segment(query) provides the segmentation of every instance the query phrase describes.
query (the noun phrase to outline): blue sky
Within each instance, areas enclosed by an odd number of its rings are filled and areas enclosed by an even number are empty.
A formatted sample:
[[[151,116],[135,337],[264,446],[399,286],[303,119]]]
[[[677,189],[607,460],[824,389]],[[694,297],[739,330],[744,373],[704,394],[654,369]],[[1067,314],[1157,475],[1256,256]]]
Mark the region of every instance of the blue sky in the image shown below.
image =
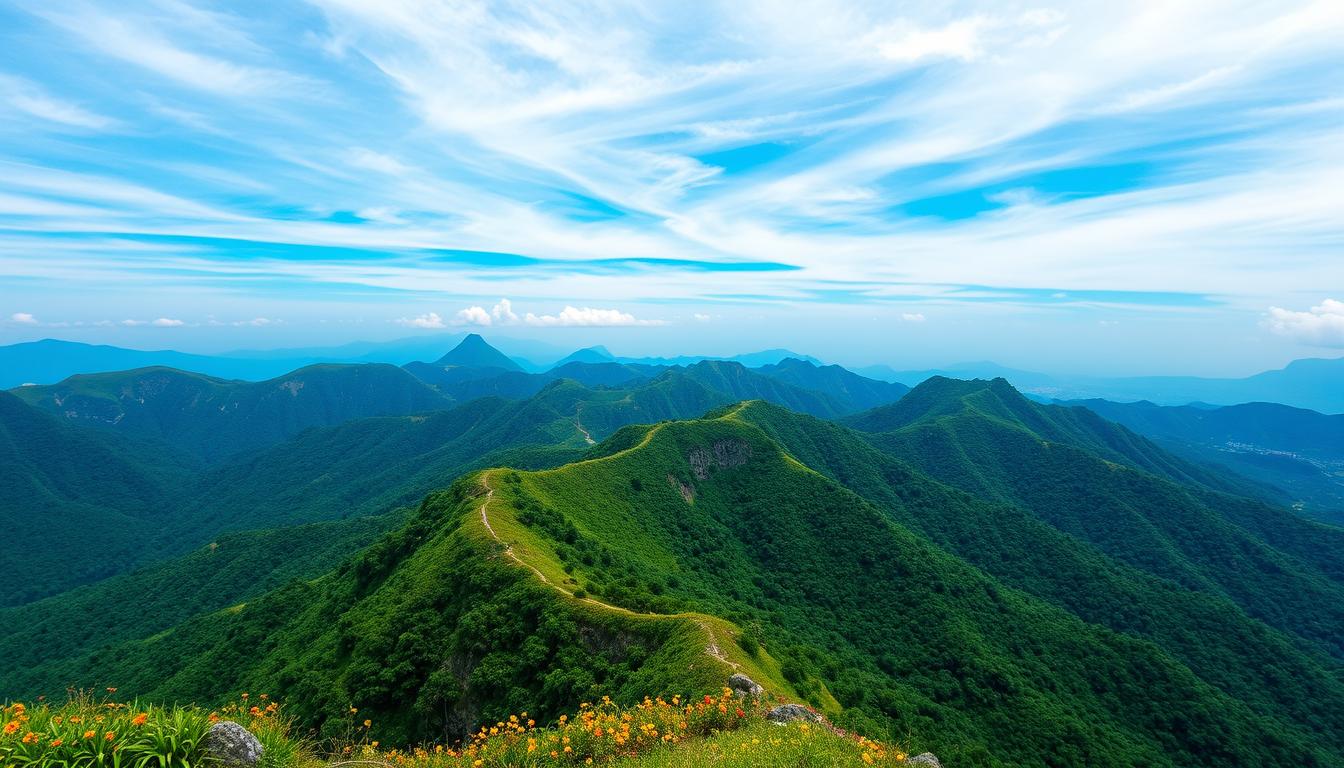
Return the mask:
[[[1344,330],[1344,4],[1318,3],[810,3],[701,3],[503,3],[319,0],[307,3],[13,1],[0,6],[0,344],[45,337],[200,351],[337,343],[470,328],[576,347],[600,342],[624,354],[726,353],[783,345],[838,362],[913,367],[982,358],[1026,368],[1084,372],[1244,373],[1303,356],[1339,356]]]

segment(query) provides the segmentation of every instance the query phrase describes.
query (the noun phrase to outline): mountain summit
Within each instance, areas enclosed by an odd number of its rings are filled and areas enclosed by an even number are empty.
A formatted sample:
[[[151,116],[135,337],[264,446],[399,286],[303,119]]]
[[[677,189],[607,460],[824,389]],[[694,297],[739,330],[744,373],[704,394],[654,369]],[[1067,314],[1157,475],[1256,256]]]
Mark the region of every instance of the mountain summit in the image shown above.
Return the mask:
[[[507,371],[523,371],[522,367],[513,360],[486,342],[481,335],[473,333],[467,335],[455,348],[436,361],[435,365],[474,368],[495,368]]]

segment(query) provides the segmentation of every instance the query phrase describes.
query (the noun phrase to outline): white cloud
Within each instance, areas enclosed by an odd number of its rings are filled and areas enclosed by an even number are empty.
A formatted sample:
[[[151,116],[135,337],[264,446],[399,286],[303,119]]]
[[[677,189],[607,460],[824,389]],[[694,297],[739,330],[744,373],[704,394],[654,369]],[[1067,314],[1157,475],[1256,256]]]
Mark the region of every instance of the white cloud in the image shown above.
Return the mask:
[[[922,323],[926,322],[926,316],[921,313],[902,313],[901,317],[904,322],[917,323]]]
[[[1320,304],[1312,307],[1307,311],[1296,311],[1272,306],[1263,324],[1274,333],[1290,337],[1307,344],[1331,347],[1344,347],[1344,301],[1326,299]]]
[[[35,316],[30,313],[19,312],[11,315],[11,321],[16,323],[30,325],[36,325],[38,322]]]
[[[496,322],[506,324],[512,324],[519,322],[519,316],[513,311],[511,301],[506,298],[501,298],[497,304],[491,309],[491,315]]]
[[[262,327],[272,325],[279,321],[263,317],[258,317],[248,320],[235,321],[230,324],[236,327],[248,326],[255,327]]]
[[[694,313],[692,317],[696,322],[705,323],[710,322],[712,318],[709,314],[699,313]]]
[[[0,75],[0,97],[15,109],[41,119],[71,127],[85,129],[104,130],[114,126],[116,121],[85,109],[79,105],[56,98],[37,84],[25,79],[6,75]]]
[[[461,325],[470,325],[489,326],[493,323],[491,313],[481,306],[472,306],[461,310],[457,313],[454,320],[454,324]]]
[[[879,52],[884,58],[905,63],[911,63],[928,58],[950,58],[970,61],[982,56],[981,34],[990,21],[985,16],[973,16],[951,22],[939,28],[921,28],[906,23],[900,24],[894,29],[884,31],[883,36],[890,38],[879,43]]]
[[[155,327],[179,327],[184,325],[183,320],[161,317],[152,321],[150,324]]]
[[[637,319],[634,315],[615,309],[603,309],[587,307],[578,308],[567,305],[558,315],[537,315],[529,312],[524,317],[524,322],[529,325],[546,327],[557,326],[636,326],[663,325],[663,321]]]
[[[400,318],[395,322],[408,327],[427,329],[436,329],[445,328],[446,324],[438,314],[433,312],[429,312],[412,318]]]

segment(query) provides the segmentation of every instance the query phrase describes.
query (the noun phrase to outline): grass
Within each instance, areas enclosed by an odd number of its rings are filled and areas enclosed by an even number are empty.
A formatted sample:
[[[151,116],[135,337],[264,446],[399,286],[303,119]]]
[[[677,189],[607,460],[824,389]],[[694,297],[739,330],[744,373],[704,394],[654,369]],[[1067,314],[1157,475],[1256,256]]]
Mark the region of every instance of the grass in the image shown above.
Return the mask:
[[[292,722],[282,715],[277,704],[262,697],[250,702],[246,693],[236,702],[212,712],[196,707],[143,706],[137,702],[121,703],[79,695],[59,706],[11,704],[0,709],[0,766],[7,768],[195,768],[213,763],[202,745],[212,723],[228,719],[246,726],[264,745],[261,768],[462,768],[539,768],[543,766],[615,765],[633,768],[675,768],[697,766],[900,766],[907,758],[902,750],[836,730],[822,723],[772,723],[765,718],[767,705],[758,700],[741,700],[725,689],[721,695],[692,699],[649,699],[625,708],[606,698],[594,704],[582,703],[574,716],[562,715],[553,724],[539,725],[524,712],[484,727],[460,744],[389,748],[370,738],[374,724],[351,706],[344,735],[321,743],[293,734]]]

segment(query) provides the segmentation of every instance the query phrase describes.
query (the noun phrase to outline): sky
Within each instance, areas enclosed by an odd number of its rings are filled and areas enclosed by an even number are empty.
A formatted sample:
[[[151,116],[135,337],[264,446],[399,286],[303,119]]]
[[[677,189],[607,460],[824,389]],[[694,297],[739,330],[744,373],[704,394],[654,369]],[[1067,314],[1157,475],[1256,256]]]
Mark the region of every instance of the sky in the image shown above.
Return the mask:
[[[1340,2],[927,3],[441,2],[434,0],[318,0],[294,2],[10,0],[0,5],[0,344],[52,337],[136,347],[209,351],[304,346],[470,330],[574,347],[603,343],[619,354],[725,354],[783,346],[830,361],[909,368],[977,360],[1058,372],[1241,375],[1303,357],[1344,355],[1344,5]]]

